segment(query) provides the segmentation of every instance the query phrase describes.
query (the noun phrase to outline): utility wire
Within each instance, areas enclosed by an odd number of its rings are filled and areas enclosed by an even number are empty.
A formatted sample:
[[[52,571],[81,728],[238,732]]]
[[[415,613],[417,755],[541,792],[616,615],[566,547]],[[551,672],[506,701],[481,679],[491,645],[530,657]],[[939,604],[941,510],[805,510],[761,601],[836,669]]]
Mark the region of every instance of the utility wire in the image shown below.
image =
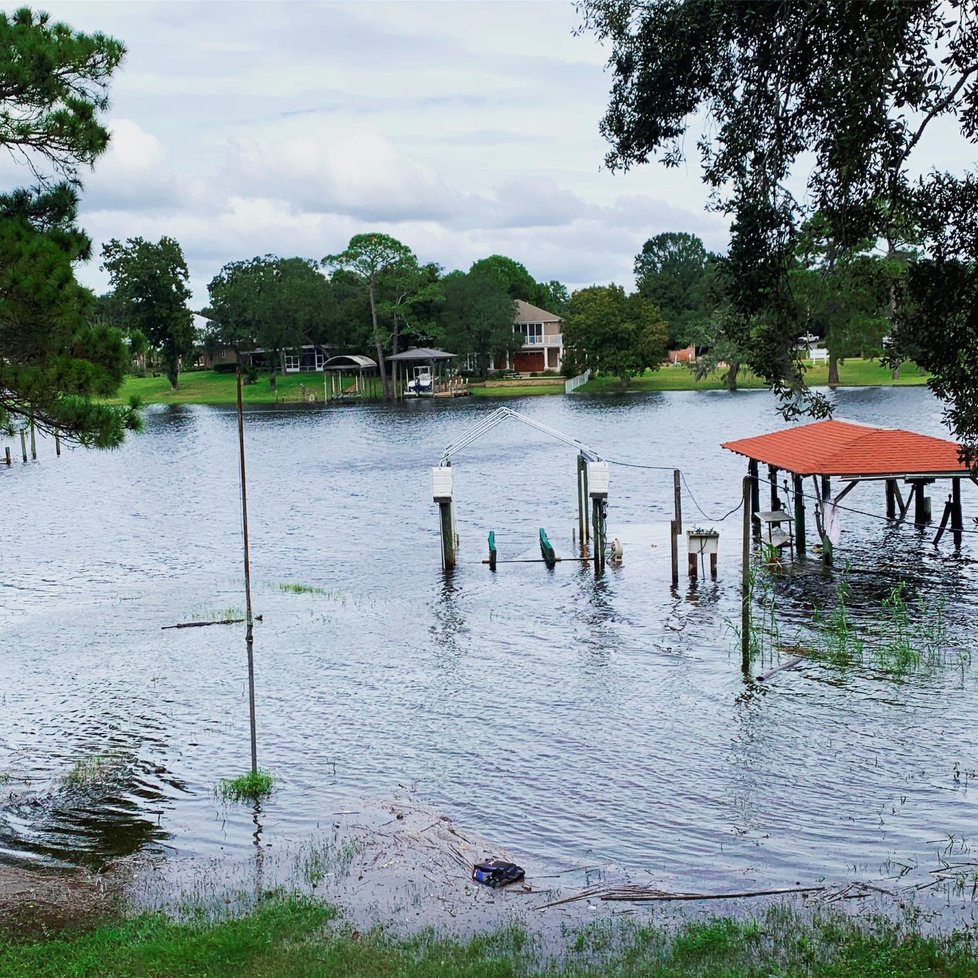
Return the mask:
[[[683,470],[673,466],[653,465],[634,463],[608,458],[608,463],[624,467],[654,471],[679,471],[682,482],[692,503],[702,517],[712,522],[722,522],[742,508],[743,500],[719,518],[706,513],[696,500]],[[887,523],[893,522],[891,517],[861,510],[840,504],[836,504],[837,510],[867,517]],[[819,506],[832,500],[822,500],[820,496],[804,491],[800,493],[801,498],[811,500]],[[963,528],[956,530],[947,528],[945,532],[962,533],[978,536],[978,529]],[[760,476],[750,477],[760,485],[768,482]],[[785,484],[786,491],[790,495],[796,494],[794,490]]]

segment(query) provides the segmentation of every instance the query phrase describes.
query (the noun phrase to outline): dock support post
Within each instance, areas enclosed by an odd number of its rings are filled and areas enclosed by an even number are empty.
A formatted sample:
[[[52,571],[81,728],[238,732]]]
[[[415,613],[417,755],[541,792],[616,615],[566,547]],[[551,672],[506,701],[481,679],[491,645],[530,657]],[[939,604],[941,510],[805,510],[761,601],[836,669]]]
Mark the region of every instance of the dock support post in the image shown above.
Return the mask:
[[[19,431],[20,437],[22,456],[23,463],[27,463],[26,433],[23,428]]]
[[[587,556],[590,543],[590,520],[587,502],[589,498],[589,488],[588,467],[586,461],[582,468],[583,480],[583,494],[584,530],[582,538],[582,556]]]
[[[743,489],[742,577],[741,614],[741,636],[742,670],[745,676],[750,676],[750,603],[751,599],[750,572],[751,525],[752,521],[750,509],[751,480],[749,476],[744,478]]]
[[[680,470],[676,469],[673,473],[674,493],[674,518],[671,523],[671,548],[672,570],[672,586],[678,586],[679,576],[679,540],[683,532],[680,482],[681,476]]]
[[[8,467],[12,464],[11,451],[9,446],[5,446],[5,463]]]
[[[29,420],[30,435],[31,455],[32,459],[36,460],[37,457],[36,444],[35,422],[32,414]]]
[[[594,565],[596,573],[602,573],[605,567],[605,514],[606,500],[594,495],[592,499],[592,515],[594,534]]]
[[[59,458],[61,454],[61,448],[60,437],[56,432],[55,436],[55,442],[56,454]]]
[[[924,487],[934,480],[921,480],[912,480],[912,484],[914,488],[914,524],[921,527],[931,520],[931,508],[930,499],[925,494]]]
[[[955,549],[961,548],[963,525],[963,515],[962,510],[960,478],[952,478],[952,499],[951,526]]]
[[[594,537],[594,563],[596,575],[604,570],[606,557],[606,520],[609,479],[608,463],[604,461],[595,461],[587,463],[589,490],[589,495],[592,501],[592,513]]]
[[[892,479],[887,479],[885,483],[886,505],[886,517],[889,519],[896,519],[896,497],[897,489],[896,480]]]
[[[754,515],[760,511],[760,497],[758,464],[756,459],[750,459],[748,465],[748,475],[751,480],[750,507],[750,511],[751,523],[754,528],[755,537],[759,540],[761,530],[759,522],[754,521]]]
[[[433,500],[439,505],[442,564],[443,569],[447,570],[456,567],[456,547],[455,518],[453,502],[453,475],[450,465],[433,467],[432,474]]]
[[[577,457],[577,481],[579,518],[578,525],[578,531],[582,556],[586,551],[586,501],[587,497],[585,489],[585,459],[579,454]]]
[[[794,512],[796,537],[796,552],[800,558],[804,558],[806,554],[805,525],[805,509],[802,477],[794,473],[793,478]]]

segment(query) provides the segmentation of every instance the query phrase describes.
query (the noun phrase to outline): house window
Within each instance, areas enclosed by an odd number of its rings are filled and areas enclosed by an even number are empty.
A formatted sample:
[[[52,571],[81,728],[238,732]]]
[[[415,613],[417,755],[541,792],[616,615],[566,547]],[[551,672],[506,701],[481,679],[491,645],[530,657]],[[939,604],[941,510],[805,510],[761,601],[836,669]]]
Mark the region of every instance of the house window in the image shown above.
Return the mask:
[[[523,335],[524,345],[533,344],[541,344],[543,341],[543,323],[519,323],[514,326],[514,331]]]
[[[299,355],[286,353],[284,357],[285,363],[285,370],[288,372],[295,371],[299,371],[301,364],[301,359]]]

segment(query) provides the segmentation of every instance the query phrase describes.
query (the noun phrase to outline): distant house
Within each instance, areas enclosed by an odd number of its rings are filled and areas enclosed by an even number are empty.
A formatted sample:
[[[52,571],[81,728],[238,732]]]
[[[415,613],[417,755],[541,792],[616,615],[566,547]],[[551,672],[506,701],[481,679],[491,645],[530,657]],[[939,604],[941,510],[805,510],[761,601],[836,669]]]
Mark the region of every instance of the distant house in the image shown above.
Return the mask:
[[[293,348],[280,351],[278,369],[285,373],[322,371],[324,363],[332,356],[329,348],[313,344],[306,344],[298,348]],[[261,348],[248,351],[242,351],[241,356],[242,362],[257,369],[272,370],[271,352]]]
[[[562,365],[563,351],[562,320],[560,316],[521,300],[517,300],[514,321],[514,330],[523,336],[523,348],[512,356],[511,363],[506,365],[522,373],[541,372],[547,370],[559,371]]]

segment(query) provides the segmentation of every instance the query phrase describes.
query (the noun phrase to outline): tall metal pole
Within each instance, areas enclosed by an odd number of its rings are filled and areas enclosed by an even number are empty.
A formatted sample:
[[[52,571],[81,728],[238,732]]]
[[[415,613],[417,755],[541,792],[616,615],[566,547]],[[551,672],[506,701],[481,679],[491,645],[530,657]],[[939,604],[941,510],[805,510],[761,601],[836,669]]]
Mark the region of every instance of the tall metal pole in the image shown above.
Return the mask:
[[[246,609],[246,638],[248,673],[251,761],[252,774],[258,774],[257,758],[256,721],[254,667],[253,636],[253,620],[250,581],[250,568],[244,435],[241,371],[239,365],[236,370],[237,390],[237,411],[239,442],[241,496],[242,511],[243,551]]]

